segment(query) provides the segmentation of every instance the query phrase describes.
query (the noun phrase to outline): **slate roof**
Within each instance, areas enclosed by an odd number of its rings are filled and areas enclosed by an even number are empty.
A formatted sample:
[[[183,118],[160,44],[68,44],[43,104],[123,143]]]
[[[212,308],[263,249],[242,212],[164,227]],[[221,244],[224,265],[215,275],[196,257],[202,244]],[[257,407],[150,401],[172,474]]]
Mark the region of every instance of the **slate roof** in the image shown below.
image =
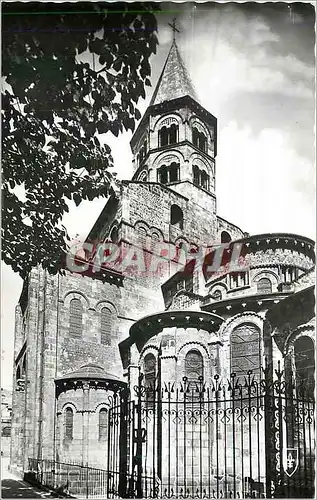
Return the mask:
[[[197,95],[186,68],[182,59],[175,41],[174,40],[168,55],[151,100],[150,105],[155,105],[167,101],[188,95],[198,102]]]
[[[88,379],[86,380],[96,379],[113,380],[120,381],[120,378],[110,373],[105,371],[104,368],[99,365],[93,363],[89,363],[84,365],[77,370],[71,372],[64,375],[56,380],[81,379]]]

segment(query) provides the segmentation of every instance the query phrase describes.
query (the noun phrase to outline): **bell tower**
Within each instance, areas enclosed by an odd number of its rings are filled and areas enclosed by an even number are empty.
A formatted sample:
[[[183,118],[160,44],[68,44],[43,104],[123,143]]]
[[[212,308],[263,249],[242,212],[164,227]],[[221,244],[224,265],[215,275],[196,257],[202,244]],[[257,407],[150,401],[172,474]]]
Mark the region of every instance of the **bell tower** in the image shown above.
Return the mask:
[[[216,209],[215,184],[215,161],[217,153],[217,119],[200,104],[195,90],[180,54],[175,38],[176,27],[174,21],[172,26],[173,30],[173,41],[150,103],[135,132],[130,143],[133,155],[133,180],[143,182],[155,182],[163,184],[188,197],[194,197],[198,203],[203,199],[203,205],[214,213]]]

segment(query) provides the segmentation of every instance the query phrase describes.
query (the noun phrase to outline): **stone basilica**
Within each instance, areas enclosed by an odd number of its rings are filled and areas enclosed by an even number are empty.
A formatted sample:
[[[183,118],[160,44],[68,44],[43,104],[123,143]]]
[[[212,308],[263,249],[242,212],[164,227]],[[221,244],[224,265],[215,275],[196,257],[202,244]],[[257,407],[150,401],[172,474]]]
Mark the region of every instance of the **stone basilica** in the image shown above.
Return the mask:
[[[89,235],[89,241],[116,241],[124,247],[139,246],[151,257],[158,242],[166,242],[178,249],[195,250],[202,245],[226,244],[239,243],[243,246],[246,266],[237,273],[223,267],[221,272],[209,276],[200,269],[179,270],[171,258],[164,276],[133,276],[108,267],[94,277],[68,271],[62,275],[52,276],[36,267],[25,281],[19,303],[16,307],[11,459],[11,468],[23,472],[32,469],[30,463],[50,461],[55,464],[74,464],[107,471],[107,496],[121,496],[130,488],[130,496],[181,496],[186,491],[197,491],[199,496],[225,497],[229,490],[242,497],[252,496],[268,495],[268,487],[281,485],[282,461],[268,480],[268,468],[275,456],[280,457],[286,447],[298,451],[290,457],[297,463],[297,472],[286,471],[289,477],[307,473],[307,455],[312,469],[314,451],[305,426],[296,432],[285,425],[284,440],[274,447],[268,434],[274,426],[265,413],[267,408],[259,381],[264,370],[279,382],[308,380],[314,376],[314,242],[304,236],[283,233],[250,235],[217,214],[216,192],[217,120],[199,101],[174,40],[150,102],[132,138],[133,180],[123,180],[112,193]],[[252,375],[254,384],[227,388],[231,395],[224,396],[225,385],[217,386],[221,379],[232,381],[232,375],[247,381]],[[283,393],[283,400],[296,401],[296,386],[291,395]],[[284,416],[289,405],[282,403],[280,409]],[[251,422],[251,406],[258,417]],[[247,399],[249,412],[243,415]],[[314,402],[308,403],[308,415]],[[152,393],[141,390],[153,387]]]

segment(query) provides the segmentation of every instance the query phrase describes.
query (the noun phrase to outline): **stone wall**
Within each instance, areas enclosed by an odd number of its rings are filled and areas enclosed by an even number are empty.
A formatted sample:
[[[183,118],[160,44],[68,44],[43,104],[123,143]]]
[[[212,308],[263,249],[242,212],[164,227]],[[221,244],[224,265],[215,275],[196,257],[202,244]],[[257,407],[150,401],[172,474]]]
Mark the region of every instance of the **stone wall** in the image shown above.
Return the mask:
[[[125,189],[125,195],[129,202],[125,206],[123,217],[125,221],[129,226],[134,227],[137,222],[144,221],[149,228],[154,229],[158,229],[162,234],[164,241],[175,243],[176,238],[181,237],[186,239],[191,243],[199,244],[203,242],[207,243],[212,242],[216,231],[215,204],[215,200],[213,196],[207,193],[201,193],[201,190],[189,183],[184,183],[175,185],[170,189],[162,185],[158,184],[139,183],[129,182]],[[178,205],[183,212],[184,218],[183,229],[170,225],[170,211],[173,204]],[[132,228],[123,233],[124,238],[131,242],[136,240],[138,236],[133,236]]]
[[[105,439],[100,439],[99,432],[99,413],[101,409],[106,409],[107,413],[107,419],[112,395],[111,391],[100,389],[87,388],[86,390],[79,388],[75,390],[68,390],[59,396],[57,404],[56,448],[56,457],[58,461],[68,463],[89,464],[89,466],[103,469],[107,469],[107,430]],[[65,409],[70,407],[73,411],[73,438],[68,440],[65,436]]]

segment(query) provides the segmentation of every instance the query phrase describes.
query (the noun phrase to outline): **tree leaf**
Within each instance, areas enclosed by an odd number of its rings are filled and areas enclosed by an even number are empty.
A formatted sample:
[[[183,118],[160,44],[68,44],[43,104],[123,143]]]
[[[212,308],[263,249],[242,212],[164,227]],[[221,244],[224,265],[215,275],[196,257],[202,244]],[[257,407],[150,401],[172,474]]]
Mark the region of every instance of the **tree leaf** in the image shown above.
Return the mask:
[[[23,3],[23,11],[31,15],[22,15],[19,4],[7,2],[2,5],[3,17],[2,74],[7,84],[11,86],[10,91],[3,89],[2,167],[3,177],[2,254],[4,261],[24,278],[34,266],[40,264],[52,274],[58,272],[67,249],[67,231],[59,226],[63,216],[69,210],[66,201],[72,199],[77,206],[84,200],[108,193],[113,175],[107,170],[114,165],[108,144],[101,144],[96,135],[111,132],[117,137],[124,127],[133,130],[140,114],[133,104],[145,94],[142,79],[147,84],[150,69],[149,60],[158,43],[151,27],[157,25],[152,4],[139,2],[137,15],[133,5],[126,4],[118,14],[116,5],[83,3],[78,14],[78,4],[67,5],[68,14],[61,14],[59,4],[50,4],[50,16],[40,13],[40,4]],[[25,191],[25,197],[18,197],[13,193],[16,186]],[[58,25],[64,32],[50,34]],[[92,8],[97,11],[95,15],[88,15]],[[97,62],[97,67],[93,68],[93,61]]]

